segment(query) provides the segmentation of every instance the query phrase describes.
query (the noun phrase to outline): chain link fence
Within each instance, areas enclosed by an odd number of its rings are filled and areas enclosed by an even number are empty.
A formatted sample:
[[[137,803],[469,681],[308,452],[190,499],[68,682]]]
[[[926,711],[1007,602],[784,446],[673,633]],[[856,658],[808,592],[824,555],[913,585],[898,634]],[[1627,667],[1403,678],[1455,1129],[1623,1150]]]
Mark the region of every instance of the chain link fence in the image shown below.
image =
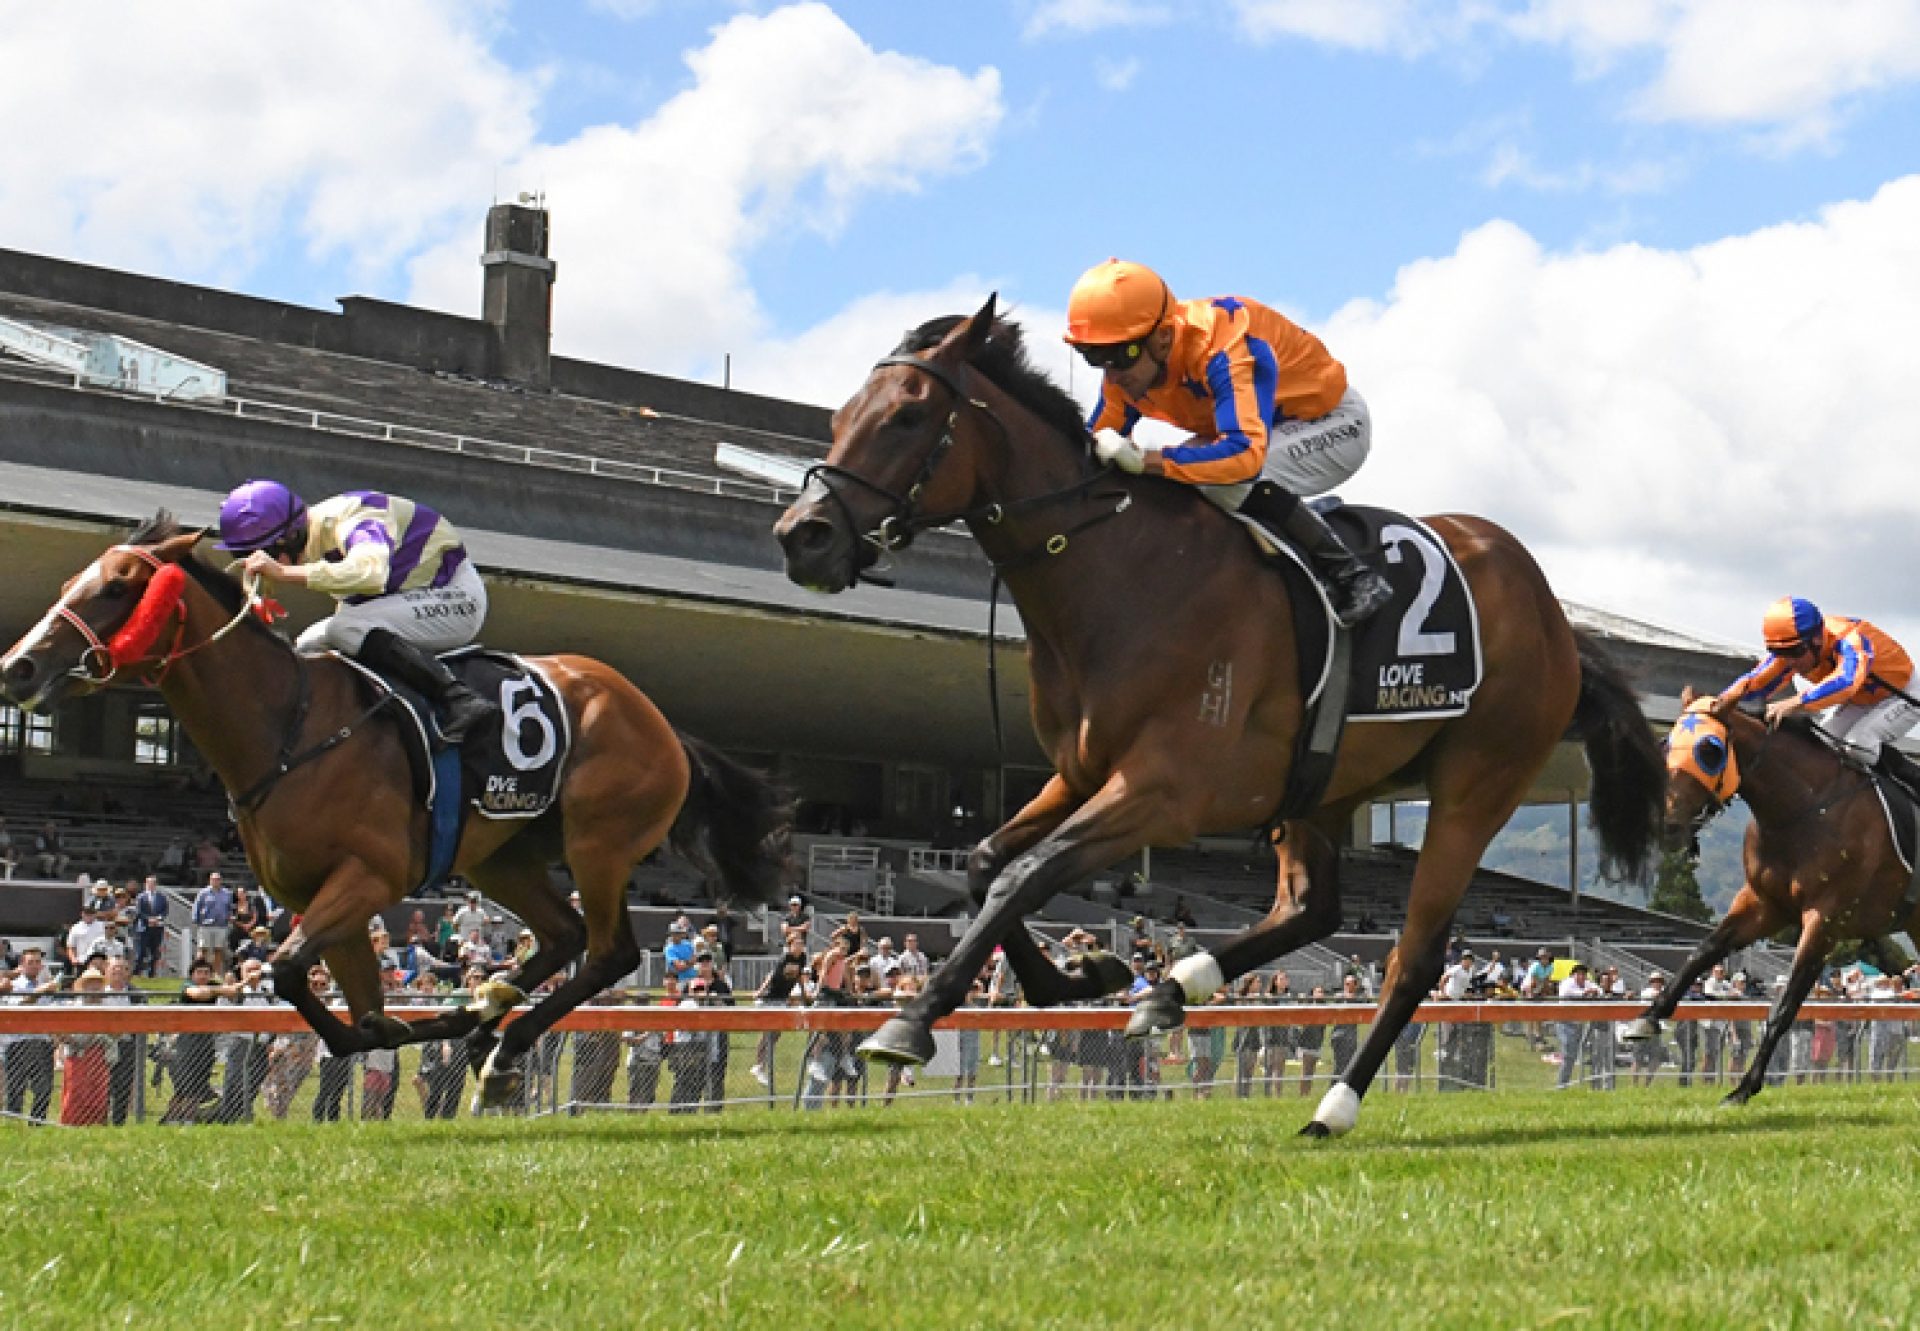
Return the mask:
[[[1370,1005],[1213,1006],[1192,1010],[1187,1027],[1143,1041],[1124,1038],[1125,1009],[967,1009],[936,1031],[936,1056],[912,1070],[865,1062],[854,1053],[862,1034],[889,1015],[885,1009],[599,1007],[581,1010],[530,1051],[521,1100],[503,1112],[530,1114],[792,1112],[913,1104],[1318,1096],[1354,1056],[1374,1012]],[[473,1115],[476,1083],[465,1044],[453,1040],[334,1058],[288,1007],[103,1007],[49,1001],[0,1009],[0,1121],[69,1125],[233,1125],[270,1118],[318,1121],[458,1118]],[[1652,1043],[1627,1043],[1618,1029],[1641,1005],[1611,1003],[1429,1004],[1401,1036],[1375,1082],[1374,1092],[1429,1093],[1731,1084],[1754,1055],[1767,1008],[1757,1003],[1687,1005]],[[1920,1035],[1920,1006],[1886,1004],[1810,1004],[1772,1059],[1770,1082],[1905,1080],[1915,1075],[1910,1043]]]

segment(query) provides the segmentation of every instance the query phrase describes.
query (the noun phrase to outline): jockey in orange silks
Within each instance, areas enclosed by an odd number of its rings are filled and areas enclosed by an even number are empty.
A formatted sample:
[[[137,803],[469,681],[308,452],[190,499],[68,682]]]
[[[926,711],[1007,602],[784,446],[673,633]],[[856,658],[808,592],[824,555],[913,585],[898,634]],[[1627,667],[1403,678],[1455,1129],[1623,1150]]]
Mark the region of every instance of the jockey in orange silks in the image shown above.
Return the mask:
[[[1720,696],[1731,703],[1751,695],[1764,698],[1792,677],[1806,682],[1796,695],[1771,702],[1765,711],[1769,724],[1798,711],[1815,712],[1817,724],[1850,755],[1869,766],[1903,761],[1890,742],[1905,735],[1920,718],[1920,708],[1905,695],[1913,679],[1913,665],[1906,651],[1883,631],[1865,620],[1826,616],[1805,598],[1785,597],[1770,606],[1763,619],[1763,639],[1769,654],[1752,670],[1729,685]]]
[[[1364,400],[1348,384],[1345,369],[1315,336],[1259,302],[1233,296],[1180,302],[1156,273],[1139,264],[1110,260],[1084,273],[1070,295],[1067,339],[1090,365],[1104,372],[1101,400],[1089,422],[1099,456],[1113,466],[1196,485],[1208,499],[1231,512],[1241,512],[1306,553],[1342,623],[1351,626],[1378,611],[1392,596],[1386,580],[1352,553],[1322,518],[1299,498],[1328,492],[1354,475],[1371,447],[1370,417]],[[1174,446],[1147,449],[1131,440],[1133,428],[1146,416],[1189,430],[1191,437]]]

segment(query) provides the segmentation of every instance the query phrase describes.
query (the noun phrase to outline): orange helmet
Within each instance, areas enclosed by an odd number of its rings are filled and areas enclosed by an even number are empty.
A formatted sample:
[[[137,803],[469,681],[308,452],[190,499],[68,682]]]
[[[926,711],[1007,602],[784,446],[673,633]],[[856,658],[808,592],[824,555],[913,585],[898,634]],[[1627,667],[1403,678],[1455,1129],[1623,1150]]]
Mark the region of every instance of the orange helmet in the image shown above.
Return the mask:
[[[1824,620],[1818,607],[1803,598],[1784,597],[1770,605],[1763,617],[1763,640],[1769,651],[1791,651],[1806,643],[1817,643],[1824,632]]]
[[[1165,282],[1147,266],[1111,258],[1085,272],[1076,283],[1069,297],[1067,343],[1078,345],[1111,345],[1141,339],[1160,325],[1173,303],[1173,295]]]

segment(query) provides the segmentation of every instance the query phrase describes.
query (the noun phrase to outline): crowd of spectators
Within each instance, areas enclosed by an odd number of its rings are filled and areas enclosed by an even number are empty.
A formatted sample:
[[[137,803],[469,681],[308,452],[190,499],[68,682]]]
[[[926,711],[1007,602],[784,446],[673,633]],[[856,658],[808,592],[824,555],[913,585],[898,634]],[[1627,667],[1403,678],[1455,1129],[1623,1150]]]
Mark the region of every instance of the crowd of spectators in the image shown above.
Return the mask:
[[[167,1123],[239,1123],[257,1115],[388,1118],[409,1084],[424,1117],[456,1117],[471,1090],[468,1048],[455,1041],[334,1059],[314,1034],[0,1036],[0,1090],[7,1114],[79,1125],[127,1122],[145,1075],[154,1116]],[[228,1007],[276,1004],[268,963],[289,922],[262,893],[230,885],[211,869],[191,905],[195,958],[183,985],[169,992],[153,981],[166,912],[157,874],[116,887],[101,879],[77,883],[79,917],[54,946],[10,955],[0,943],[0,993],[10,1005],[60,1000],[92,1007],[167,1002]],[[939,1092],[972,1101],[984,1070],[1023,1058],[1048,1098],[1170,1098],[1177,1083],[1197,1095],[1306,1095],[1353,1059],[1363,1027],[1357,1018],[1314,1025],[1203,1026],[1130,1042],[1116,1029],[956,1033],[951,1082]],[[672,1006],[892,1006],[918,993],[934,969],[916,934],[874,938],[856,911],[821,923],[796,895],[780,920],[782,950],[751,994],[734,990],[736,920],[722,907],[698,923],[684,913],[669,925],[658,989],[612,988],[596,1002]],[[728,1102],[735,1037],[689,1027],[544,1036],[529,1056],[524,1105],[624,1106],[680,1114],[721,1111]],[[491,975],[524,965],[537,941],[471,890],[414,912],[397,939],[378,918],[369,926],[390,1006],[461,1004]],[[1735,1075],[1754,1051],[1755,1021],[1714,1019],[1673,1023],[1658,1041],[1626,1045],[1608,1021],[1569,1020],[1506,1030],[1556,1066],[1556,1084],[1604,1089],[1672,1074],[1683,1085]],[[739,1038],[751,1081],[808,1109],[892,1100],[916,1089],[912,1069],[870,1070],[847,1032],[763,1033]],[[1525,964],[1493,952],[1483,960],[1456,937],[1432,999],[1652,1000],[1667,982],[1658,971],[1632,993],[1616,970],[1541,952]],[[1804,1019],[1781,1046],[1769,1078],[1892,1076],[1905,1062],[1909,1022]],[[1355,956],[1332,985],[1296,990],[1285,970],[1246,976],[1213,1005],[1319,1003],[1359,1007],[1375,1000],[1378,972]],[[1135,916],[1127,956],[1132,982],[1110,1002],[1136,1003],[1198,945],[1184,922],[1162,930]],[[1493,1022],[1435,1025],[1435,1069],[1442,1090],[1487,1084]],[[1896,976],[1855,965],[1829,973],[1813,998],[1920,1001],[1920,966]],[[1005,1009],[1022,1003],[1016,975],[998,949],[969,984],[968,1006]],[[1415,1023],[1397,1041],[1386,1074],[1390,1089],[1418,1087],[1428,1027]],[[1770,998],[1754,978],[1715,967],[1690,998]],[[1079,928],[1046,945],[1056,963],[1072,970],[1103,943]],[[785,1038],[802,1041],[785,1087],[774,1085]],[[324,966],[306,977],[316,993],[335,998]]]

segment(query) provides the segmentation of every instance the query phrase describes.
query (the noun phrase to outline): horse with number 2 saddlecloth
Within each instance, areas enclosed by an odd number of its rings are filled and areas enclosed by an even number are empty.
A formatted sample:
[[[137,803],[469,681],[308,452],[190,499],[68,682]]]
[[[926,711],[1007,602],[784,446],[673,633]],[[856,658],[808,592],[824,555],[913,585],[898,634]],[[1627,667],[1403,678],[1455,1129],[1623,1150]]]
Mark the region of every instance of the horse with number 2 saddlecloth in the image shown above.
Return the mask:
[[[1275,573],[1240,524],[1185,486],[1101,469],[1075,402],[1026,361],[1017,327],[997,321],[993,298],[973,317],[937,320],[912,333],[835,416],[833,448],[776,527],[792,580],[824,592],[849,588],[884,549],[904,548],[918,531],[962,520],[1003,577],[1026,625],[1034,727],[1055,771],[1038,796],[970,854],[969,876],[980,914],[928,987],[861,1047],[869,1057],[918,1063],[932,1054],[931,1024],[956,1008],[995,945],[1003,945],[1029,1000],[1041,1005],[1095,997],[1124,983],[1128,968],[1107,956],[1056,969],[1020,923],[1052,895],[1141,850],[1261,825],[1274,816],[1286,787],[1304,709],[1288,581]],[[1639,872],[1658,833],[1663,772],[1659,752],[1631,691],[1591,644],[1574,633],[1533,560],[1509,534],[1481,518],[1431,518],[1470,584],[1483,632],[1484,677],[1464,714],[1347,729],[1317,812],[1280,828],[1277,900],[1264,921],[1180,968],[1135,1008],[1135,1034],[1180,1023],[1182,1004],[1335,930],[1340,922],[1335,838],[1353,810],[1375,792],[1417,780],[1429,790],[1430,816],[1376,1024],[1305,1130],[1311,1136],[1347,1131],[1392,1042],[1440,976],[1449,926],[1481,855],[1570,725],[1582,735],[1594,773],[1592,811],[1609,865]],[[1221,677],[1233,682],[1214,708],[1194,706]]]
[[[1920,905],[1913,899],[1914,877],[1895,845],[1884,800],[1905,800],[1898,790],[1881,795],[1872,776],[1841,757],[1806,716],[1790,718],[1773,727],[1732,703],[1686,689],[1682,697],[1684,711],[1667,739],[1666,825],[1670,837],[1694,836],[1736,796],[1746,801],[1753,815],[1743,845],[1744,882],[1720,922],[1641,1017],[1623,1032],[1628,1041],[1654,1039],[1695,981],[1728,955],[1798,923],[1800,933],[1787,983],[1777,995],[1753,1059],[1725,1103],[1742,1105],[1761,1091],[1771,1058],[1819,976],[1834,945],[1845,939],[1876,940],[1894,932],[1920,930]]]
[[[523,1081],[521,1058],[553,1023],[638,965],[641,955],[624,901],[632,868],[665,841],[714,867],[727,894],[768,901],[780,892],[791,822],[789,802],[772,784],[708,746],[676,732],[643,693],[609,666],[577,655],[526,658],[558,689],[574,741],[553,807],[526,821],[465,817],[450,870],[520,916],[539,944],[524,966],[490,980],[473,1004],[409,1024],[386,1014],[367,922],[402,898],[426,874],[428,813],[415,796],[398,718],[373,700],[364,677],[336,658],[303,657],[256,616],[257,601],[231,577],[193,556],[202,531],[181,529],[164,511],[68,581],[54,607],[0,661],[0,692],[26,710],[47,710],[73,691],[98,689],[120,674],[151,673],[171,710],[231,793],[249,864],[270,895],[302,918],[272,960],[276,993],[294,1004],[335,1055],[464,1036],[480,1069],[482,1105],[515,1103]],[[322,957],[346,999],[352,1024],[338,1019],[310,990],[307,970]],[[495,1035],[510,1010],[585,952],[578,971]],[[549,878],[549,864],[564,861],[582,900],[577,912]]]

